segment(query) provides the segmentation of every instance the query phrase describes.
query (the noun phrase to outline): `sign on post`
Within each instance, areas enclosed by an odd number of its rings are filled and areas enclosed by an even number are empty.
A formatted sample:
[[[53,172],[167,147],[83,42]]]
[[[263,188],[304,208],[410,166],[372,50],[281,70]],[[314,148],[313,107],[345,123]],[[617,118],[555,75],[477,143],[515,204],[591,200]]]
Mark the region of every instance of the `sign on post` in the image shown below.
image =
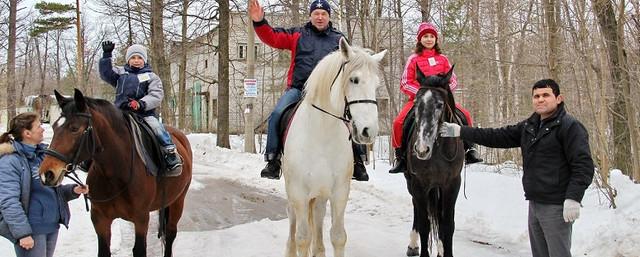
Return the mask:
[[[249,97],[255,98],[258,94],[257,79],[244,79],[244,97],[248,98]]]

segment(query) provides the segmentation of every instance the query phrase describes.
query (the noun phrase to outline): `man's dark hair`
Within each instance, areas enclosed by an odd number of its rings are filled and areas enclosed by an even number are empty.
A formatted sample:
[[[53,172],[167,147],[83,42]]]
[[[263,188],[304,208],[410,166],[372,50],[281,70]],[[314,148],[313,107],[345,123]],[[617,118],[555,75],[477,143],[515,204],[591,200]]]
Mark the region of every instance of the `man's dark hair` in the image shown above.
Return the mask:
[[[535,89],[544,88],[551,88],[553,93],[556,97],[560,95],[560,90],[559,86],[554,80],[550,79],[542,79],[544,80],[540,80],[535,83],[532,88],[532,93]]]

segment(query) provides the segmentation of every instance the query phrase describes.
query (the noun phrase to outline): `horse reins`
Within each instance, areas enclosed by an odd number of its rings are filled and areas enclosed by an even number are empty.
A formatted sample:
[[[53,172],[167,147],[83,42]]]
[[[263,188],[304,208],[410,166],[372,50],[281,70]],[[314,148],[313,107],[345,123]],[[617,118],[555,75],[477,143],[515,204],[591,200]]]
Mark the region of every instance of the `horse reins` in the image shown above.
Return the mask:
[[[364,103],[368,103],[377,105],[377,101],[369,99],[363,99],[350,101],[349,102],[345,95],[344,99],[345,107],[342,116],[335,115],[321,108],[314,104],[312,104],[312,107],[339,120],[341,120],[349,130],[349,140],[351,140],[351,131],[348,125],[351,121],[352,115],[351,115],[349,106],[353,104]],[[342,72],[346,64],[351,62],[347,60],[342,63],[337,73],[334,78],[330,87],[330,92],[337,79]]]
[[[55,150],[49,147],[45,149],[44,154],[51,156],[60,160],[66,163],[65,168],[65,174],[64,176],[70,179],[82,187],[87,187],[81,181],[75,170],[79,162],[78,159],[81,152],[82,147],[89,137],[91,148],[91,158],[95,153],[96,146],[95,139],[95,135],[93,134],[92,117],[90,113],[78,113],[77,116],[84,117],[88,119],[88,125],[86,129],[82,132],[81,138],[75,151],[72,158],[69,158]],[[83,196],[85,200],[85,206],[87,210],[89,210],[88,201],[86,194]],[[61,117],[65,117],[63,114]]]
[[[43,152],[66,163],[65,170],[65,177],[69,178],[80,186],[86,186],[81,181],[75,171],[79,163],[78,159],[83,146],[89,137],[90,141],[91,149],[89,159],[92,159],[96,151],[96,143],[95,134],[93,133],[92,116],[90,113],[79,113],[75,115],[87,118],[89,124],[83,133],[74,153],[72,158],[69,158],[55,150],[50,148],[48,148]],[[132,147],[131,156],[130,171],[129,178],[125,186],[112,196],[104,199],[97,199],[90,197],[93,202],[107,202],[114,199],[127,190],[128,186],[133,181],[133,162],[135,151]],[[84,195],[86,209],[89,210],[87,195]],[[128,123],[126,123],[130,131],[132,131]],[[63,114],[61,117],[65,117]]]

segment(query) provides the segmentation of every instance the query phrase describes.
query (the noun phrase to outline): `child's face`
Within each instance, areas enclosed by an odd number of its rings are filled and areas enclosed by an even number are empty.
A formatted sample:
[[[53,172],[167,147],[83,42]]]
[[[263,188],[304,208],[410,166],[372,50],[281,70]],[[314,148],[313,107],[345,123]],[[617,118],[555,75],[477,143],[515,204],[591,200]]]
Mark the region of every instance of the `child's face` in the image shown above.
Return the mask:
[[[141,68],[144,67],[144,61],[141,57],[137,55],[133,55],[128,61],[129,66],[137,68]]]

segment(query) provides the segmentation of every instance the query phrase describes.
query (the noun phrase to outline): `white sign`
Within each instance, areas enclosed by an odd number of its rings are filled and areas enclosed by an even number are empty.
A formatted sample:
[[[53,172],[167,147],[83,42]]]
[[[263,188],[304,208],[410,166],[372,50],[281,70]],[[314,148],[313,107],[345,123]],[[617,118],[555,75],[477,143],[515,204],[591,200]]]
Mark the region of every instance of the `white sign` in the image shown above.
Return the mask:
[[[257,79],[244,79],[244,97],[257,97],[258,95]]]

